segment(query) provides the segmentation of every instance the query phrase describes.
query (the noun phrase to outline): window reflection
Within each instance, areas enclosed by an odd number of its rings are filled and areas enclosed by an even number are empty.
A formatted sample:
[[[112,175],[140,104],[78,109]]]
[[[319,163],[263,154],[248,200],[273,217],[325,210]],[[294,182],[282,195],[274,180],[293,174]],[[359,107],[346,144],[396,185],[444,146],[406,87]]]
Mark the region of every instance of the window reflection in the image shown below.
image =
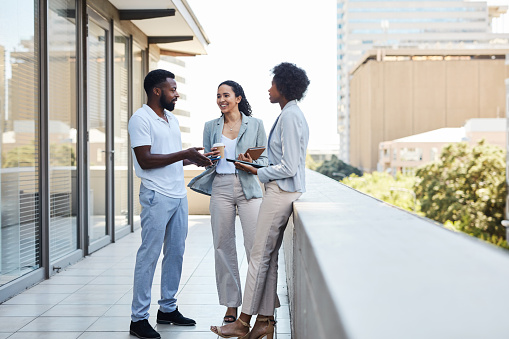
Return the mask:
[[[0,146],[1,157],[0,164],[1,207],[0,230],[0,286],[40,267],[39,182],[39,142],[38,71],[39,66],[37,61],[38,49],[37,33],[38,21],[36,1],[30,0],[19,0],[14,2],[8,1],[0,2]]]
[[[49,152],[50,200],[50,261],[55,260],[77,249],[77,240],[78,236],[76,219],[77,211],[76,133],[76,32],[74,0],[50,0],[48,15],[48,45],[49,63],[48,67],[49,83],[49,116],[48,131],[50,148]]]

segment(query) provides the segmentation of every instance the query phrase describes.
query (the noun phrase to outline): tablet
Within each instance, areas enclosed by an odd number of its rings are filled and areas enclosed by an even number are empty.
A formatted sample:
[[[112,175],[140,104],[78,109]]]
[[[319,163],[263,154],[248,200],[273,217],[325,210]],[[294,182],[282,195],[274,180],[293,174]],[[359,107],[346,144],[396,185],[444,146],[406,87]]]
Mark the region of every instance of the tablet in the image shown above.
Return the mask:
[[[267,166],[256,164],[257,163],[252,163],[245,161],[230,159],[226,158],[226,161],[233,162],[237,162],[248,165],[252,166],[256,168],[262,168]]]
[[[246,152],[246,154],[249,154],[253,160],[257,160],[262,153],[264,152],[265,148],[265,147],[261,146],[263,147],[255,147],[249,148]]]

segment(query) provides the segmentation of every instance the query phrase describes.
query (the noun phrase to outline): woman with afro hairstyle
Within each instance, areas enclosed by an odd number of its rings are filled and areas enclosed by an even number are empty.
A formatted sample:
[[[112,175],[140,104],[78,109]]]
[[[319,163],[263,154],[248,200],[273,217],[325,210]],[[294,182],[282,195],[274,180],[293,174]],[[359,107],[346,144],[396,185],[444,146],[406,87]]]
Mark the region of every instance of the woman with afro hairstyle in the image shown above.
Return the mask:
[[[237,317],[237,308],[242,304],[242,295],[236,247],[235,226],[235,221],[237,210],[242,226],[246,257],[249,262],[251,248],[254,240],[256,222],[263,194],[261,187],[255,177],[246,172],[237,170],[233,162],[228,162],[224,159],[219,159],[214,165],[192,180],[188,186],[195,191],[211,196],[210,201],[210,210],[215,260],[216,282],[220,304],[227,307],[224,323],[234,322]],[[216,143],[222,143],[226,146],[224,152],[225,158],[242,160],[259,164],[264,166],[269,165],[265,150],[255,161],[246,152],[249,147],[266,147],[267,140],[263,122],[258,119],[251,117],[251,108],[241,85],[234,81],[228,80],[219,84],[217,92],[217,104],[221,112],[221,116],[204,124],[203,143],[206,152],[218,150],[212,146]]]
[[[241,313],[236,322],[220,327],[212,326],[211,331],[224,338],[233,337],[256,339],[266,337],[272,339],[274,334],[274,311],[280,304],[277,295],[277,280],[278,254],[286,226],[293,209],[293,202],[299,198],[305,190],[305,161],[309,135],[308,125],[303,113],[297,104],[303,97],[310,82],[305,71],[293,64],[284,62],[273,68],[273,79],[269,94],[270,102],[279,104],[282,110],[270,132],[268,142],[268,156],[270,165],[262,169],[236,162],[234,166],[252,175],[258,175],[259,181],[265,184],[265,192],[260,209],[256,226],[256,231],[249,264]],[[258,315],[253,328],[249,332],[251,315]]]

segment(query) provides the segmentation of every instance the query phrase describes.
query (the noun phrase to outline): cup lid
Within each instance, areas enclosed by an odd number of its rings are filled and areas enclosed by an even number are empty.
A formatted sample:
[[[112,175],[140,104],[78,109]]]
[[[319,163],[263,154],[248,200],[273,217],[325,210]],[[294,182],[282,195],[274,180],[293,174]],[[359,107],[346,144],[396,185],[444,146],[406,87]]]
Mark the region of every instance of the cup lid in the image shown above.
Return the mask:
[[[213,147],[218,147],[223,146],[224,148],[225,144],[223,143],[216,143],[211,146]]]

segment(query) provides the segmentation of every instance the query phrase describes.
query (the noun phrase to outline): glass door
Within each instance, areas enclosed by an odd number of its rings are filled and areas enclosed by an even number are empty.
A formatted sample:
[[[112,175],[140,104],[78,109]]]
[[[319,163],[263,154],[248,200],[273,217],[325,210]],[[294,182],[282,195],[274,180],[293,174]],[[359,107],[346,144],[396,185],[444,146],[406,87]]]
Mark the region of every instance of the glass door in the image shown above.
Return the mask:
[[[116,238],[123,236],[129,233],[131,229],[129,222],[129,182],[128,178],[129,158],[128,124],[129,114],[129,64],[128,59],[129,55],[130,39],[116,28],[114,32],[113,54],[114,58],[113,73],[113,127],[114,167],[113,196],[114,226]]]
[[[108,177],[107,173],[111,152],[108,152],[108,138],[109,134],[107,126],[108,106],[108,59],[109,26],[107,21],[89,9],[87,53],[87,95],[88,169],[88,229],[89,253],[111,242],[111,236],[109,231],[108,212],[109,200],[107,194]]]

